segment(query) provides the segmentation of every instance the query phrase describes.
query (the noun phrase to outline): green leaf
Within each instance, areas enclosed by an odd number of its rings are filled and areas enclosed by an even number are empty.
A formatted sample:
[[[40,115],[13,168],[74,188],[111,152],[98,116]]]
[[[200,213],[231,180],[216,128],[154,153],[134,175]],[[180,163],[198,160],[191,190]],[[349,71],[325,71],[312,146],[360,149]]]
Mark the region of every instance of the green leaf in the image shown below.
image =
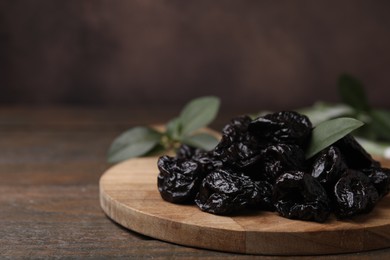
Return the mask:
[[[200,128],[205,126],[212,122],[215,118],[218,112],[219,106],[220,106],[220,102],[219,98],[211,96],[203,97],[195,99],[188,103],[181,112],[180,116],[180,120],[182,127],[181,132],[181,136],[185,136]]]
[[[300,109],[296,111],[298,112],[307,116],[308,116],[313,125],[314,126],[315,126],[324,121],[335,118],[340,117],[352,116],[354,114],[354,110],[349,106],[344,104],[331,104],[322,102],[318,102],[313,105],[313,106]]]
[[[181,131],[182,125],[179,117],[177,117],[172,119],[166,124],[167,134],[170,138],[174,140],[178,140],[181,139]]]
[[[340,139],[350,133],[354,130],[362,126],[364,123],[358,120],[352,118],[343,117],[339,118],[333,119],[325,121],[319,124],[313,129],[311,141],[307,150],[306,151],[306,159],[310,158],[322,150]]]
[[[343,102],[348,105],[354,108],[358,112],[366,112],[370,110],[370,108],[364,88],[360,81],[353,77],[347,74],[344,74],[340,76],[338,83],[340,95]]]
[[[156,146],[149,151],[144,154],[144,156],[159,156],[163,155],[163,152],[166,152],[166,148],[162,145],[161,144],[157,144]]]
[[[196,147],[204,149],[208,151],[213,149],[218,143],[219,140],[214,136],[204,133],[200,133],[202,134],[198,134],[191,136],[185,137],[182,141],[183,143]]]
[[[126,131],[120,135],[114,140],[109,149],[108,154],[108,162],[113,163],[119,162],[127,159],[135,157],[144,155],[150,151],[156,146],[158,145],[161,139],[162,135],[161,133],[151,128],[147,127],[135,127]]]

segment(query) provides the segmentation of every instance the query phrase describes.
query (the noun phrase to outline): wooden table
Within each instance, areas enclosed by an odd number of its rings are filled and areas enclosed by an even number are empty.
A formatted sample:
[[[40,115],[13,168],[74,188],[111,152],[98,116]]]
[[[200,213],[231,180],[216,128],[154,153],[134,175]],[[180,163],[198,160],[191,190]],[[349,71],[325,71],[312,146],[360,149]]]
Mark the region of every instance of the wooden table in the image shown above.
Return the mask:
[[[61,257],[74,258],[79,257],[100,258],[146,258],[169,259],[173,258],[198,259],[250,259],[254,258],[275,259],[269,256],[251,256],[234,254],[184,247],[149,238],[123,228],[108,219],[100,208],[98,192],[98,181],[102,173],[110,166],[106,161],[106,151],[112,140],[120,133],[131,126],[164,122],[175,115],[178,110],[157,108],[146,110],[87,108],[51,108],[1,107],[0,112],[0,258],[54,258]],[[316,257],[326,259],[346,259],[369,258],[382,259],[390,257],[390,249],[353,254],[335,255]],[[212,126],[218,130],[228,118],[235,114],[224,112]],[[303,257],[309,259],[313,257]]]

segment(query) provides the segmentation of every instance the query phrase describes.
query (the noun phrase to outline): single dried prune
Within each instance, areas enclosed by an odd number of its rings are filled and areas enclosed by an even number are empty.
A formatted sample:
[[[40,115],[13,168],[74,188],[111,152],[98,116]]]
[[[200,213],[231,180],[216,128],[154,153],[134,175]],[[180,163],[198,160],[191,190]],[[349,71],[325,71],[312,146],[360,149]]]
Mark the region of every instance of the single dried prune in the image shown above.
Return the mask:
[[[175,203],[193,203],[195,197],[198,191],[201,182],[203,178],[202,171],[202,167],[197,162],[190,160],[183,160],[183,159],[166,156],[163,156],[158,159],[158,168],[160,172],[158,176],[158,189],[162,198],[167,201]]]
[[[263,165],[259,169],[261,175],[260,179],[264,179],[273,184],[279,176],[283,173],[287,171],[294,170],[302,170],[305,161],[305,157],[304,152],[299,146],[295,145],[279,144],[271,145],[264,149],[261,154],[261,158]]]
[[[214,171],[204,178],[200,187],[199,192],[196,197],[195,202],[199,207],[202,210],[210,213],[223,215],[231,213],[237,210],[261,204],[262,202],[267,203],[263,200],[262,196],[268,192],[261,190],[261,184],[255,184],[248,176],[238,173],[234,173],[224,169],[219,169]]]
[[[299,171],[288,172],[280,176],[277,180],[274,186],[274,196],[275,206],[278,213],[284,217],[295,219],[323,222],[327,219],[330,214],[330,203],[325,190],[317,180],[309,174]]]
[[[356,170],[373,167],[378,167],[380,166],[379,162],[374,160],[369,153],[366,152],[364,148],[360,145],[352,135],[349,134],[337,141],[334,146],[338,147],[348,167]]]
[[[221,141],[217,148],[219,148],[223,145],[222,151],[215,149],[215,153],[221,161],[226,164],[234,167],[241,168],[248,167],[256,163],[260,158],[260,150],[249,142],[237,142],[225,144]]]
[[[312,167],[311,175],[327,188],[332,187],[336,183],[347,168],[342,156],[338,148],[334,146],[330,146],[326,148],[316,157]]]
[[[259,194],[255,196],[259,199],[256,205],[253,205],[257,208],[259,208],[265,210],[269,210],[274,211],[275,209],[273,201],[273,187],[269,182],[265,181],[255,181],[255,191]]]
[[[202,149],[193,147],[185,144],[182,144],[177,151],[176,156],[177,158],[182,159],[192,160],[198,163],[199,163],[202,168],[203,174],[204,176],[208,174],[209,172],[222,166],[222,161],[221,161],[216,158],[215,157],[212,152],[208,152]]]
[[[373,167],[371,168],[362,170],[364,174],[368,177],[370,181],[374,186],[378,192],[380,198],[388,194],[390,190],[390,169],[377,167]]]
[[[333,203],[335,208],[335,213],[338,218],[343,218],[352,216],[361,213],[367,213],[371,211],[379,198],[378,192],[372,184],[367,176],[361,172],[350,169],[348,169],[342,176],[339,180],[335,185],[334,190],[334,199]]]
[[[304,148],[307,144],[312,131],[312,125],[310,121],[306,116],[293,111],[283,111],[277,113],[269,114],[265,115],[254,120],[250,123],[248,128],[250,132],[258,138],[267,140],[274,143],[279,143],[296,144]]]
[[[176,153],[176,157],[182,159],[191,159],[195,156],[202,153],[205,153],[205,150],[198,148],[193,147],[185,144],[182,144],[178,149]]]
[[[260,152],[261,146],[258,142],[256,138],[249,133],[247,129],[250,122],[250,118],[246,116],[233,119],[229,124],[224,127],[222,137],[219,143],[213,151],[215,157],[222,161],[223,163],[239,168],[247,167],[257,162],[260,157]]]
[[[222,167],[223,165],[222,161],[221,161],[217,158],[215,158],[214,154],[211,152],[199,152],[201,153],[197,153],[192,159],[197,162],[199,163],[202,168],[203,174],[205,176],[215,169],[218,169]]]
[[[247,131],[248,126],[251,122],[252,121],[250,117],[243,115],[245,116],[241,116],[234,118],[226,125],[224,127],[222,130],[222,135],[228,137],[232,141],[238,141],[242,140],[242,133],[246,133]]]

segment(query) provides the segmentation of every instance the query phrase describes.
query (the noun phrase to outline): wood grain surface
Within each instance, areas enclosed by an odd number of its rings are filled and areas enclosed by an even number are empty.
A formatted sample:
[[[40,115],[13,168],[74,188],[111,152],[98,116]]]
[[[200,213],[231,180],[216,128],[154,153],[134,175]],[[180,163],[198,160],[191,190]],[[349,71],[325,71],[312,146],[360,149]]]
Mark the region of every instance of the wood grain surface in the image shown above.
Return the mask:
[[[342,221],[338,221],[334,216],[324,223],[317,223],[305,221],[292,220],[280,217],[276,212],[247,212],[242,215],[226,216],[218,216],[200,211],[196,206],[184,205],[176,205],[162,200],[157,189],[157,157],[132,159],[111,168],[103,175],[100,181],[100,198],[101,206],[108,216],[121,225],[145,235],[179,244],[230,252],[273,255],[299,255],[330,254],[362,251],[390,247],[390,196],[387,196],[379,202],[373,212]]]
[[[120,109],[69,107],[4,107],[0,108],[0,259],[56,259],[60,258],[75,259],[83,258],[92,259],[268,259],[279,259],[279,257],[243,255],[206,250],[164,242],[121,227],[107,217],[101,209],[99,201],[99,188],[98,183],[101,176],[110,166],[106,161],[106,152],[111,141],[120,133],[132,126],[143,124],[161,123],[176,115],[176,111],[159,108],[138,109],[134,110]],[[341,259],[390,259],[390,248],[358,253],[316,256],[316,259],[336,260]],[[222,112],[213,128],[219,129],[227,119],[237,114]],[[288,259],[314,259],[310,256],[305,257],[292,257]]]

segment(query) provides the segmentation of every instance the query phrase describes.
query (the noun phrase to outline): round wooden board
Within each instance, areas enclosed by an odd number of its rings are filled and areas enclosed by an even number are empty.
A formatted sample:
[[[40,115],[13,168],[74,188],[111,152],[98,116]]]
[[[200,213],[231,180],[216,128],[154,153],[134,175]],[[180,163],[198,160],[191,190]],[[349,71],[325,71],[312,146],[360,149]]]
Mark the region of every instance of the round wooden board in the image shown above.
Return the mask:
[[[254,254],[277,255],[309,255],[354,252],[390,247],[390,195],[382,199],[371,213],[363,215],[344,221],[337,221],[333,216],[324,224],[287,219],[279,216],[274,212],[254,212],[233,216],[219,216],[206,213],[191,205],[175,205],[162,200],[157,189],[157,158],[140,158],[126,161],[114,166],[104,173],[100,180],[100,198],[101,206],[106,214],[117,223],[136,232],[155,238],[183,245],[232,252]]]

